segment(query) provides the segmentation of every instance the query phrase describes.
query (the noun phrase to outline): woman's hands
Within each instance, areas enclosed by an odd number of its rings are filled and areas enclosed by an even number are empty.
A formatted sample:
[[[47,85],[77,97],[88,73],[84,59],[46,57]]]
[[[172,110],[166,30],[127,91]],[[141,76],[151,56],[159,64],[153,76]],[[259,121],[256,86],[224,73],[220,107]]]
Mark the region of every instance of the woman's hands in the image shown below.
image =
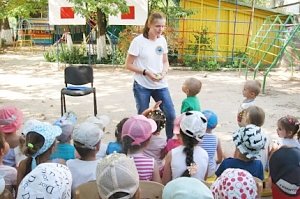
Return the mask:
[[[148,78],[149,78],[153,81],[157,82],[161,80],[165,77],[166,73],[154,73],[148,70],[145,72],[146,76],[148,76]]]

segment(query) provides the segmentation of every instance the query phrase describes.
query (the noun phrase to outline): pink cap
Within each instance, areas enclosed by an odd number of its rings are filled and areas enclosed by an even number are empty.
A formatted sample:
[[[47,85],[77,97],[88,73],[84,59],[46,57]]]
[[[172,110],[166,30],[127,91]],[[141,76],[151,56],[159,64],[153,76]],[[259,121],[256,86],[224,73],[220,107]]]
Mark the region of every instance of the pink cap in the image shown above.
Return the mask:
[[[122,128],[122,138],[127,135],[128,136],[134,140],[132,144],[133,145],[139,145],[151,137],[152,133],[156,131],[157,127],[157,126],[154,120],[146,118],[145,116],[141,115],[137,115],[129,118],[124,124]]]
[[[12,133],[17,131],[20,127],[23,122],[23,113],[17,108],[13,106],[5,106],[0,108],[0,132],[5,133]]]
[[[179,117],[178,115],[174,121],[173,132],[173,133],[177,135],[180,134],[180,123],[182,119],[182,116],[184,115],[179,115]]]

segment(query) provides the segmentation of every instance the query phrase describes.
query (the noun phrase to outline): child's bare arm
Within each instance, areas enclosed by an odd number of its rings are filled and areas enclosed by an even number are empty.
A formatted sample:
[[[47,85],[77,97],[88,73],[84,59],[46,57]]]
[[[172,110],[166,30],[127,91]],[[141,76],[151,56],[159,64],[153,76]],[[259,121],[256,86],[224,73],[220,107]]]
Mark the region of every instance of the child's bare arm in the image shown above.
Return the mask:
[[[166,149],[166,147],[164,147],[161,151],[160,155],[161,153],[160,159],[164,159],[167,154]]]
[[[155,160],[154,166],[153,177],[153,181],[160,183],[162,183],[162,182],[159,172],[159,168]]]
[[[220,140],[218,137],[217,153],[217,158],[216,163],[219,164],[222,162],[223,158],[223,153]]]
[[[163,172],[162,183],[165,185],[170,181],[172,180],[171,162],[171,151],[166,155],[164,168]]]
[[[21,161],[17,169],[17,180],[16,187],[18,188],[19,185],[22,180],[25,176],[26,168],[26,166],[28,159],[25,159]]]
[[[152,111],[157,110],[162,102],[163,101],[157,101],[153,107],[150,107],[144,111],[143,111],[142,115],[146,116]]]

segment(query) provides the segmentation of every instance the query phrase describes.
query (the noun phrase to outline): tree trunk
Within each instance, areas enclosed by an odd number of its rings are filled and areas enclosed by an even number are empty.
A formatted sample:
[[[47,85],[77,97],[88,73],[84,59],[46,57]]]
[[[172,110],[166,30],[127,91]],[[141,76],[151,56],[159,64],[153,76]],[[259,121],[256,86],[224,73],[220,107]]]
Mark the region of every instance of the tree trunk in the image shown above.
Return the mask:
[[[12,45],[13,43],[13,33],[12,29],[10,29],[8,18],[6,17],[2,22],[2,26],[0,38],[2,44],[2,39],[4,40],[6,45]]]
[[[2,35],[1,37],[2,33],[2,31],[3,27],[2,29],[3,24],[3,20],[1,18],[0,20],[0,49],[2,46]]]
[[[107,23],[105,14],[99,9],[97,9],[97,29],[98,27],[97,36],[97,59],[100,60],[102,59],[100,58],[106,58],[107,56],[106,45],[106,41],[105,37],[106,33],[106,27]]]

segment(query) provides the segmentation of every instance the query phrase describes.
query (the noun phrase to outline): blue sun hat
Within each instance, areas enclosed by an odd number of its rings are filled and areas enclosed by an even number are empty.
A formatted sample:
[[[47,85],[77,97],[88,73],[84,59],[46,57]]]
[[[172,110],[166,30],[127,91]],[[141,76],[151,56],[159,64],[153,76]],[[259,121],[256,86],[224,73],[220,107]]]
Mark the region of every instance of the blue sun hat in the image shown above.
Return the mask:
[[[34,154],[30,157],[32,157],[32,161],[31,168],[33,169],[37,166],[36,157],[37,157],[47,151],[52,145],[55,141],[57,136],[61,135],[62,131],[60,127],[59,126],[51,125],[50,123],[38,121],[33,119],[34,120],[29,120],[24,124],[23,133],[26,137],[28,133],[33,132],[34,132],[41,135],[44,139],[44,143],[42,147]],[[28,143],[27,146],[28,147],[33,147],[32,143]]]
[[[215,112],[214,112],[210,110],[205,110],[202,112],[207,119],[207,128],[209,129],[213,129],[217,126],[218,122],[218,118]]]
[[[162,194],[162,198],[165,199],[181,199],[185,198],[192,199],[200,199],[198,198],[205,199],[213,199],[213,195],[209,188],[202,182],[199,180],[195,178],[189,177],[180,177],[175,179],[170,182],[165,186]]]

